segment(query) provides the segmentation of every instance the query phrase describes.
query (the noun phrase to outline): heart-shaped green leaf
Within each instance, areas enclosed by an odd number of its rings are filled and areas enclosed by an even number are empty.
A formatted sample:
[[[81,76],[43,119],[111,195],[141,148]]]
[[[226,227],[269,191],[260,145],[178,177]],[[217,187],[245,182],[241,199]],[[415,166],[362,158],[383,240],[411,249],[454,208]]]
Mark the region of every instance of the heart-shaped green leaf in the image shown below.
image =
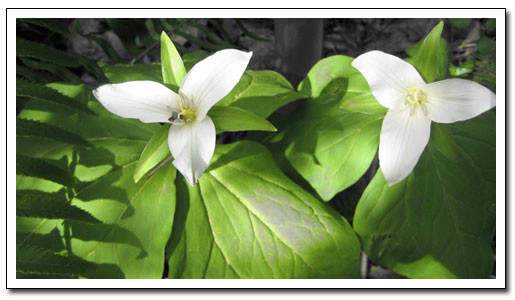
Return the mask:
[[[241,142],[227,145],[218,145],[210,167],[199,179],[199,184],[192,188],[182,180],[178,181],[178,202],[172,237],[168,245],[170,278],[355,278],[359,276],[359,242],[347,222],[337,213],[325,204],[319,201],[288,179],[276,166],[269,152],[260,144],[253,142]]]

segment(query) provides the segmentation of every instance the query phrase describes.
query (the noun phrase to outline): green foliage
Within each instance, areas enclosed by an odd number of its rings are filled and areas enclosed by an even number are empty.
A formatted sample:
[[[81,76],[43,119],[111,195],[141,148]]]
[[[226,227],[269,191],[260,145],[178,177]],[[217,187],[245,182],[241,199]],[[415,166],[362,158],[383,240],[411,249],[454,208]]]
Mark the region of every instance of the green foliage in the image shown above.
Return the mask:
[[[464,77],[472,73],[474,69],[474,61],[467,61],[463,63],[457,66],[456,66],[452,64],[449,65],[449,72],[451,76],[456,77]]]
[[[186,71],[181,57],[177,51],[173,43],[165,32],[162,32],[161,37],[161,62],[163,82],[166,84],[177,86],[181,86],[183,80],[186,75]]]
[[[91,223],[99,223],[99,221],[87,212],[77,207],[70,204],[66,198],[66,194],[64,190],[53,193],[48,193],[36,190],[18,190],[16,193],[16,216],[39,218],[56,219],[68,219]]]
[[[398,184],[389,187],[380,170],[375,176],[364,192],[357,206],[353,220],[354,228],[359,235],[364,249],[371,260],[410,278],[489,278],[493,264],[493,257],[490,244],[494,233],[495,213],[495,113],[489,112],[470,120],[453,124],[432,124],[430,141],[411,175]],[[448,69],[444,48],[440,38],[441,23],[420,43],[408,50],[412,62],[427,81],[443,79],[444,70]],[[455,71],[453,75],[460,75],[456,69],[450,68]]]
[[[329,201],[337,194],[356,182],[368,169],[378,148],[380,126],[386,110],[377,102],[370,92],[366,80],[350,64],[353,58],[342,56],[325,58],[315,65],[300,86],[301,93],[312,93],[313,99],[309,100],[296,112],[286,117],[278,124],[279,132],[267,138],[267,142],[278,160],[286,159],[294,169],[316,192],[325,201]]]
[[[170,125],[168,124],[163,126],[157,131],[155,133],[148,142],[142,152],[135,169],[134,176],[134,181],[137,182],[149,171],[163,161],[166,157],[170,155],[170,151],[168,145],[168,134],[170,129]]]
[[[169,258],[170,278],[356,278],[359,274],[359,241],[346,221],[333,210],[310,195],[282,174],[275,164],[269,152],[261,145],[251,142],[241,142],[227,145],[219,145],[208,169],[193,188],[186,185],[184,180],[177,180],[177,210],[171,239],[166,250],[171,254]]]
[[[448,19],[451,25],[459,29],[466,29],[470,24],[472,20],[471,18],[450,18]]]
[[[62,21],[62,19],[51,19],[47,18],[43,19],[37,18],[17,18],[17,21],[20,22],[31,24],[46,28],[47,29],[56,33],[58,33],[62,35],[69,35],[70,33],[67,27],[67,25],[68,25],[66,21]]]
[[[337,55],[325,58],[316,63],[308,73],[305,79],[300,82],[297,90],[305,97],[318,98],[325,88],[334,80],[340,78],[346,78],[353,74],[357,73],[359,72],[350,65],[353,59],[353,58],[341,55]]]
[[[210,109],[208,114],[214,122],[217,132],[233,131],[259,130],[264,131],[277,131],[277,129],[269,122],[265,119],[255,114],[237,107],[227,106],[215,106]]]
[[[35,58],[53,63],[59,65],[69,67],[79,67],[80,65],[75,56],[71,53],[60,50],[46,46],[46,45],[35,42],[28,41],[17,37],[16,42],[16,57],[24,57]]]
[[[39,84],[26,81],[22,79],[16,78],[16,97],[28,97],[34,99],[56,103],[65,106],[73,108],[77,110],[94,114],[87,106],[68,97],[51,88],[44,85]]]
[[[106,77],[112,83],[120,83],[129,81],[142,80],[149,80],[163,83],[163,79],[161,73],[161,66],[158,64],[117,64],[113,65],[105,64],[99,64],[103,71]]]
[[[70,21],[53,19],[17,19],[16,102],[17,106],[16,131],[16,248],[17,278],[163,278],[166,269],[168,278],[358,278],[361,249],[375,262],[411,278],[489,278],[494,263],[490,244],[495,231],[495,111],[470,120],[453,124],[432,124],[430,141],[411,176],[390,188],[375,163],[382,120],[387,110],[376,101],[362,75],[350,65],[353,58],[340,55],[325,58],[316,63],[296,90],[280,73],[247,70],[234,89],[208,112],[224,142],[227,137],[242,138],[230,131],[275,131],[271,133],[246,133],[251,140],[217,146],[209,167],[192,188],[173,166],[167,140],[170,124],[144,124],[136,120],[120,118],[107,111],[92,95],[93,88],[82,81],[119,83],[135,80],[153,80],[177,91],[188,69],[217,49],[238,48],[238,37],[246,36],[257,41],[266,41],[238,20],[200,19],[108,19],[102,24],[118,36],[129,54],[122,57],[102,35],[84,33],[77,19],[72,23],[76,33],[99,45],[114,64],[94,63],[76,53],[59,50],[68,38]],[[429,83],[449,76],[473,79],[495,90],[495,19],[480,19],[481,34],[470,55],[449,65],[449,47],[442,37],[443,21],[424,39],[407,50],[409,60]],[[471,19],[449,19],[449,23],[462,31],[470,27]],[[279,107],[302,98],[298,103],[276,112]],[[227,24],[234,25],[230,35],[225,29]],[[162,63],[140,63],[149,60]]]
[[[36,121],[28,120],[17,118],[16,121],[16,132],[17,136],[34,137],[39,137],[51,139],[68,143],[79,146],[83,146],[88,147],[93,146],[89,142],[79,135],[77,135],[68,131],[55,126],[50,125]]]
[[[16,174],[26,176],[37,177],[51,181],[65,186],[74,187],[77,183],[77,179],[71,174],[67,171],[46,160],[37,158],[33,158],[28,156],[17,154],[16,157]]]
[[[491,34],[496,32],[496,19],[488,19],[486,23],[485,24],[485,28],[487,32]]]
[[[38,120],[53,126],[66,128],[75,134],[83,136],[94,147],[80,148],[58,141],[47,139],[39,141],[38,147],[29,147],[34,141],[33,137],[17,136],[17,149],[22,155],[55,160],[67,160],[80,182],[73,190],[67,190],[71,200],[67,206],[53,196],[60,188],[51,182],[31,177],[19,176],[17,180],[17,190],[32,189],[51,206],[63,209],[73,209],[78,215],[78,209],[100,221],[95,223],[78,221],[72,215],[55,220],[35,218],[44,213],[42,206],[38,215],[32,212],[31,217],[24,217],[29,214],[20,210],[17,227],[20,234],[28,233],[44,236],[58,227],[63,227],[65,243],[72,251],[67,257],[77,257],[95,266],[95,273],[82,275],[89,278],[161,278],[164,266],[164,247],[169,238],[173,219],[175,203],[175,187],[169,184],[175,179],[175,170],[170,164],[162,168],[150,178],[134,183],[133,173],[140,154],[146,142],[160,125],[144,124],[135,120],[121,119],[104,110],[99,103],[92,99],[91,88],[81,85],[51,85],[62,93],[84,104],[89,103],[91,108],[99,115],[87,114],[48,102],[29,102],[19,118]],[[115,274],[105,264],[116,266],[119,272]],[[69,265],[69,273],[75,270],[76,265]],[[37,244],[37,240],[32,239],[30,244]],[[60,217],[56,211],[54,217]],[[46,167],[47,172],[52,170]],[[72,233],[67,235],[67,230]]]
[[[264,118],[266,118],[278,108],[301,97],[293,88],[289,82],[281,75],[272,71],[249,71],[245,72],[240,81],[229,94],[215,105],[223,106],[230,105],[253,113]]]
[[[74,83],[82,83],[81,79],[66,67],[61,66],[32,59],[20,57],[20,61],[28,68],[27,71],[21,74],[20,75],[26,78],[30,81],[37,82],[43,82],[55,80],[66,81]],[[48,78],[50,74],[40,74],[36,73],[40,70],[49,72],[52,75],[56,77],[57,79]],[[21,67],[21,63],[17,65]],[[17,72],[18,75],[18,69]]]
[[[192,52],[184,54],[182,57],[182,60],[186,69],[186,70],[190,70],[193,66],[195,64],[201,60],[209,56],[209,53],[205,51],[201,50],[197,50]]]
[[[493,257],[490,245],[494,233],[495,217],[495,115],[490,112],[475,119],[450,125],[452,136],[458,149],[459,158],[449,157],[448,153],[441,152],[432,139],[411,175],[399,184],[389,187],[382,174],[378,172],[359,201],[354,218],[354,227],[360,236],[365,250],[372,260],[410,278],[489,278],[493,264]]]
[[[425,81],[428,83],[446,78],[448,71],[448,60],[449,52],[447,42],[441,36],[443,25],[443,21],[436,26],[435,26],[425,39],[421,41],[406,51],[410,57],[406,60],[414,65],[421,74]]]
[[[16,260],[16,277],[19,279],[40,278],[49,279],[70,279],[83,277],[90,278],[123,278],[123,274],[117,266],[110,264],[94,264],[74,256],[66,256],[55,254],[47,250],[41,249],[34,247],[17,247],[16,251],[17,255]],[[105,273],[109,276],[104,276]]]

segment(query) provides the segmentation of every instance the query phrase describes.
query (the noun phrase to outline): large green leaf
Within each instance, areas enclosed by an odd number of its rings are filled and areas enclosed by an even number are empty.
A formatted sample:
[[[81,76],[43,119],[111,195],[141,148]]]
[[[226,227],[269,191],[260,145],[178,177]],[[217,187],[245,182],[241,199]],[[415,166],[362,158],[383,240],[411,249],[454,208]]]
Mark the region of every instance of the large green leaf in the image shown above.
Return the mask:
[[[267,138],[267,143],[279,162],[286,158],[293,168],[316,192],[323,200],[328,201],[337,193],[352,185],[366,172],[375,156],[378,146],[381,123],[386,111],[375,99],[370,92],[366,80],[350,66],[352,58],[337,56],[321,60],[309,73],[300,89],[318,95],[318,99],[310,99],[300,109],[277,124],[280,132]],[[329,76],[330,73],[334,73],[337,77]],[[294,179],[296,174],[290,174]]]
[[[492,271],[493,257],[490,245],[494,231],[495,217],[495,113],[488,112],[472,120],[449,125],[459,156],[457,157],[450,152],[441,150],[432,137],[412,174],[405,180],[391,187],[386,182],[382,173],[378,172],[365,191],[356,209],[353,224],[361,238],[364,249],[373,261],[411,278],[489,278]]]
[[[278,73],[271,71],[253,71],[247,70],[239,82],[229,94],[217,103],[217,105],[224,106],[231,105],[253,113],[264,118],[266,118],[278,108],[290,102],[300,98],[300,96],[286,79]]]
[[[168,245],[170,278],[355,278],[359,276],[359,242],[349,225],[340,215],[289,180],[276,166],[269,152],[260,144],[253,142],[241,142],[217,146],[211,165],[195,187],[189,187],[182,178],[178,182],[178,199],[176,215],[172,237]]]
[[[325,87],[333,80],[339,78],[346,78],[353,74],[359,72],[354,68],[350,66],[350,65],[354,58],[341,55],[330,56],[317,62],[308,73],[305,79],[300,82],[298,88],[299,92],[307,97],[315,98],[319,97]]]
[[[51,87],[66,95],[91,107],[99,116],[94,116],[51,103],[30,101],[19,117],[23,119],[30,119],[61,127],[85,138],[93,147],[87,148],[74,146],[54,140],[23,137],[17,137],[17,150],[22,154],[40,158],[67,161],[80,183],[75,187],[71,206],[80,208],[102,222],[97,224],[66,219],[65,221],[22,217],[18,218],[17,231],[24,233],[47,235],[56,228],[61,228],[62,234],[74,256],[98,265],[107,264],[115,264],[123,273],[124,278],[161,278],[164,266],[164,250],[171,231],[175,207],[175,170],[171,164],[164,166],[149,178],[134,183],[133,174],[140,154],[148,139],[161,127],[157,124],[144,124],[138,121],[120,118],[105,110],[91,95],[92,88],[81,85],[52,84]],[[30,189],[50,193],[57,192],[63,186],[31,177],[17,176],[17,189]],[[107,270],[104,274],[100,268],[94,277],[111,277],[117,275]],[[29,241],[23,243],[33,245],[35,240]],[[30,147],[36,142],[39,147]]]

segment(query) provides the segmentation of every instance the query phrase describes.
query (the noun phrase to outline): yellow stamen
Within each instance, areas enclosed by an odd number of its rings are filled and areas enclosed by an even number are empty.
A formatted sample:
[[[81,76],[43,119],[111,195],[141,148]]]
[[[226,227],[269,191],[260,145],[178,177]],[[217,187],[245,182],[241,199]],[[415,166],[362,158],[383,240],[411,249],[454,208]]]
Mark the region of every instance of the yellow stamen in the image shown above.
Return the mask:
[[[427,104],[429,103],[426,96],[425,92],[421,90],[416,89],[412,89],[407,95],[405,99],[405,105],[410,107],[410,115],[413,115],[414,112],[419,106],[426,117],[428,114]]]
[[[180,99],[179,106],[180,111],[178,112],[172,112],[172,116],[170,119],[171,122],[175,124],[188,123],[193,121],[196,119],[196,115],[194,105],[193,107],[194,102],[190,99],[189,100],[186,96],[179,94]]]

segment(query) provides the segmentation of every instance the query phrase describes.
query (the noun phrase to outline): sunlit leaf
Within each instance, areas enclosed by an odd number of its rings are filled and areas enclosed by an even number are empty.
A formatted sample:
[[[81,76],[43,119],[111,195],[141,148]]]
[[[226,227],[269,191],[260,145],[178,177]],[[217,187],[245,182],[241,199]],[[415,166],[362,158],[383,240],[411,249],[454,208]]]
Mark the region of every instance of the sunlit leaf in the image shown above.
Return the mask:
[[[77,110],[94,114],[87,106],[66,96],[59,92],[44,85],[30,82],[17,78],[16,81],[16,96],[27,97],[34,99],[46,101],[55,103],[73,108]]]
[[[320,95],[325,87],[332,81],[337,78],[346,78],[355,73],[359,72],[349,64],[353,61],[353,58],[341,55],[337,55],[325,58],[316,63],[308,73],[308,76],[299,83],[298,90],[301,94],[307,97],[316,98]]]
[[[224,106],[228,105],[240,108],[253,113],[264,118],[266,118],[278,108],[301,97],[293,88],[289,82],[281,74],[271,71],[253,71],[247,70],[240,81],[229,94],[217,103],[217,105]]]
[[[170,128],[170,124],[168,124],[163,126],[157,131],[155,133],[145,146],[142,152],[135,169],[134,174],[134,181],[138,182],[144,175],[170,155],[170,152],[168,144],[168,135]]]
[[[16,174],[25,176],[36,177],[48,180],[62,185],[71,187],[77,185],[77,180],[68,171],[58,167],[47,160],[36,158],[31,157],[19,154],[16,154]]]
[[[266,144],[272,151],[279,162],[285,159],[295,171],[287,172],[289,176],[296,179],[298,173],[306,184],[309,184],[324,201],[330,201],[334,195],[352,185],[366,172],[375,156],[377,150],[381,125],[386,109],[377,102],[371,93],[367,83],[363,76],[351,67],[352,58],[338,56],[324,59],[317,64],[308,74],[301,89],[320,95],[315,99],[310,99],[297,111],[277,121],[278,133],[266,137]],[[289,166],[285,164],[284,169],[288,170]],[[336,77],[328,76],[332,72]]]
[[[170,84],[176,86],[181,86],[183,80],[186,75],[186,71],[181,57],[177,51],[173,43],[165,32],[162,32],[161,37],[161,58],[162,76],[164,84]]]
[[[457,66],[456,66],[452,64],[449,65],[449,72],[451,76],[456,77],[464,77],[468,75],[474,71],[474,61],[467,61],[463,63]]]
[[[213,121],[218,132],[229,131],[244,131],[249,130],[272,131],[277,131],[277,129],[269,122],[265,119],[248,111],[236,107],[228,106],[215,106],[210,109],[208,114]]]
[[[87,212],[77,207],[72,205],[67,201],[64,190],[54,193],[48,193],[35,190],[16,190],[16,216],[53,219],[69,219],[92,223],[98,223],[99,221]]]
[[[253,142],[242,142],[233,144],[217,146],[211,165],[199,180],[199,184],[192,188],[182,180],[178,181],[178,204],[172,237],[167,248],[171,278],[356,278],[359,274],[359,243],[349,225],[341,216],[288,179],[276,166],[269,152],[262,146]]]
[[[77,148],[58,141],[39,139],[37,147],[28,147],[35,138],[17,137],[17,148],[26,155],[53,160],[65,158],[75,166],[75,175],[82,182],[75,187],[71,205],[80,208],[102,222],[96,224],[69,220],[65,222],[73,234],[71,238],[71,248],[75,256],[96,264],[115,264],[126,278],[161,278],[164,266],[164,248],[170,236],[175,208],[175,187],[173,183],[176,171],[171,164],[166,165],[150,177],[135,184],[133,177],[135,166],[146,143],[155,131],[161,127],[157,124],[145,124],[135,120],[120,118],[105,110],[91,95],[92,88],[81,85],[52,84],[52,87],[82,103],[87,103],[99,116],[89,115],[50,103],[40,102],[30,102],[19,117],[31,119],[61,127],[82,136],[95,147],[89,148]],[[47,233],[57,226],[46,219],[30,218],[20,218],[16,229],[21,232]],[[17,189],[33,189],[50,193],[56,192],[58,188],[45,181],[29,178],[17,178]],[[109,277],[108,269],[103,272],[100,268],[95,276],[100,277]]]
[[[448,71],[448,60],[449,52],[446,41],[440,37],[444,26],[442,21],[436,26],[435,26],[425,39],[422,40],[414,46],[406,51],[411,58],[405,59],[415,66],[427,83],[446,78]]]

